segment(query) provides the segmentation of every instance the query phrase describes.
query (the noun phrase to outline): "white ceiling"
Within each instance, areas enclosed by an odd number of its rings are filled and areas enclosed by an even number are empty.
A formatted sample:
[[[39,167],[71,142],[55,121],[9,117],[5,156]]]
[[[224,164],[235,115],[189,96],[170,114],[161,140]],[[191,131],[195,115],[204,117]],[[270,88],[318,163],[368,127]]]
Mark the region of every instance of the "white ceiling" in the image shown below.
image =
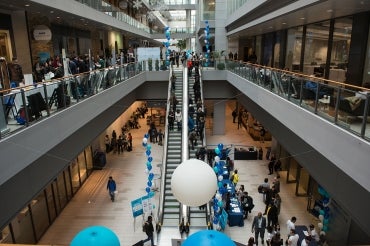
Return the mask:
[[[293,11],[279,15],[279,12],[269,20],[265,20],[261,18],[253,20],[253,24],[247,24],[243,26],[242,30],[237,30],[231,31],[227,34],[229,38],[234,38],[247,37],[270,32],[296,26],[327,20],[338,17],[346,16],[365,11],[370,11],[370,0],[320,0],[315,4],[299,10]]]

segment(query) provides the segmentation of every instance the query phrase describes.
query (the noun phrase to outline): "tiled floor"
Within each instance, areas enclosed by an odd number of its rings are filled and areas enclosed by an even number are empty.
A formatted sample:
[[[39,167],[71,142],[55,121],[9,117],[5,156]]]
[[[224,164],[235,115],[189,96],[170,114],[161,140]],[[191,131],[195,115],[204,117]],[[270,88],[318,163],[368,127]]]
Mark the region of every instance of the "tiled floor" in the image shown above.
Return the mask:
[[[143,136],[147,129],[146,127],[132,131],[134,147],[132,152],[120,154],[111,154],[107,155],[108,164],[104,170],[95,171],[42,238],[39,243],[45,245],[68,245],[76,234],[84,228],[93,225],[102,225],[111,229],[115,232],[123,246],[129,246],[146,237],[142,230],[143,217],[132,218],[131,201],[145,195],[145,191],[147,176],[145,172],[146,164],[145,149],[141,146]],[[239,169],[240,179],[239,184],[244,184],[246,189],[253,198],[256,206],[246,221],[244,227],[226,227],[224,232],[235,241],[246,244],[249,237],[253,235],[251,231],[251,220],[260,211],[264,211],[265,207],[261,195],[257,191],[257,187],[266,176],[272,180],[273,176],[268,176],[267,160],[244,161],[235,161],[235,168]],[[292,215],[298,217],[296,225],[308,225],[316,220],[306,210],[307,198],[294,196],[295,184],[285,184],[286,174],[283,170],[281,174],[281,189],[282,205],[279,220],[282,230],[282,235],[287,235],[286,222]],[[211,135],[211,129],[207,129],[207,143],[215,145],[222,142],[225,146],[230,144],[241,145],[253,145],[268,148],[271,142],[260,143],[253,140],[247,133],[245,129],[237,129],[237,124],[232,124],[231,109],[231,102],[227,109],[225,135]],[[182,238],[177,228],[163,228],[160,234],[155,237],[156,245],[165,246],[172,246],[171,239]],[[152,151],[154,173],[160,173],[160,165],[162,161],[163,147],[153,144]],[[118,192],[116,202],[111,202],[106,187],[106,183],[110,175],[117,181]],[[157,207],[159,195],[158,191],[155,197]],[[155,180],[155,185],[159,186],[160,180]],[[207,123],[205,127],[213,125]],[[147,125],[141,122],[142,127]],[[191,229],[190,234],[194,232]],[[150,245],[149,241],[146,245]]]

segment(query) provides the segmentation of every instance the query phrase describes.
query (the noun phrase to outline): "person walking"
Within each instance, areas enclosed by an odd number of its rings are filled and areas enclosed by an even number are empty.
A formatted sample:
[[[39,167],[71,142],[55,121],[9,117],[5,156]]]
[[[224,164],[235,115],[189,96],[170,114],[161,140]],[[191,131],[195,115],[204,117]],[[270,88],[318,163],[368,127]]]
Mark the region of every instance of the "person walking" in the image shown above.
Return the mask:
[[[114,202],[116,189],[116,183],[113,179],[112,176],[110,176],[107,184],[107,189],[109,192],[110,197],[112,202]]]
[[[151,246],[155,246],[154,243],[154,228],[152,222],[152,216],[148,216],[148,218],[144,225],[146,236],[147,234],[148,238],[142,241],[144,245],[145,242],[151,241]]]
[[[252,233],[255,233],[255,242],[257,246],[258,244],[258,237],[259,235],[261,239],[261,243],[264,244],[264,235],[266,227],[266,218],[262,216],[262,212],[259,212],[257,216],[254,217],[252,224]]]

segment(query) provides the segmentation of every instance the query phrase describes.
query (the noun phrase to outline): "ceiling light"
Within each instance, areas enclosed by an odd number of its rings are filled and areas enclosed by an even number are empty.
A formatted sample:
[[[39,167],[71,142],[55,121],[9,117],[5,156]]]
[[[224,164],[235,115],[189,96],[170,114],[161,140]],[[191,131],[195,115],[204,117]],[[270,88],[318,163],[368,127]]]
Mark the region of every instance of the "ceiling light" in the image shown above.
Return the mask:
[[[54,11],[50,11],[51,14],[55,12]]]
[[[25,4],[25,7],[29,7],[31,5],[29,4]]]
[[[302,20],[303,20],[306,18],[304,17],[299,18]]]
[[[58,16],[55,18],[59,19],[61,17]]]
[[[282,25],[286,25],[288,23],[282,22]]]
[[[326,12],[330,13],[334,11],[332,9],[328,9]]]

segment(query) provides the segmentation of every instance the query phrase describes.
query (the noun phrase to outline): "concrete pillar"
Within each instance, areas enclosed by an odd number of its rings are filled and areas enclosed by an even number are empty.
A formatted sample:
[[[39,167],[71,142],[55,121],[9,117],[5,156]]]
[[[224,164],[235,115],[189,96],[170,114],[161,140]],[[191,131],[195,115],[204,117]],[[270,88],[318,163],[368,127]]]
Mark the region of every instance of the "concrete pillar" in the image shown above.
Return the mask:
[[[224,135],[225,133],[225,127],[226,101],[224,100],[220,101],[216,101],[214,102],[213,123],[213,135]]]

